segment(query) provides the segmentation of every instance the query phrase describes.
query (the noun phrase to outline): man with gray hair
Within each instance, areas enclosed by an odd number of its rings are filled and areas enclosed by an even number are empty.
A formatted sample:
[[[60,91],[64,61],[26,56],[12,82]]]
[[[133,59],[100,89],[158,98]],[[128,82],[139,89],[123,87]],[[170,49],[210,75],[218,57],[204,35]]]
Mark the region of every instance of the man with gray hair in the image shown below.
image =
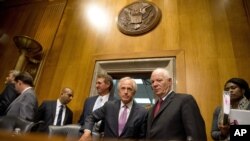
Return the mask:
[[[14,80],[15,78],[20,72],[16,70],[10,70],[8,76],[6,77],[5,86],[5,87],[0,96],[0,116],[4,116],[5,114],[6,109],[7,109],[11,102],[15,100],[18,95],[17,91],[15,89],[15,84]]]
[[[184,140],[191,141],[189,140],[200,141],[206,141],[207,139],[206,137],[205,124],[201,114],[198,106],[195,100],[192,95],[175,93],[172,89],[172,79],[167,70],[163,68],[157,68],[152,72],[151,77],[151,86],[154,93],[158,98],[156,103],[149,111],[147,126],[147,139],[152,140]]]
[[[118,91],[120,99],[106,102],[102,107],[97,109],[90,115],[86,118],[84,126],[84,133],[81,137],[79,141],[83,141],[87,140],[91,138],[91,133],[95,122],[102,120],[104,121],[104,138],[108,138],[108,139],[112,138],[129,139],[140,139],[145,137],[146,129],[147,110],[143,107],[136,103],[133,99],[136,93],[137,89],[137,85],[134,79],[128,77],[124,77],[119,80],[118,85]]]

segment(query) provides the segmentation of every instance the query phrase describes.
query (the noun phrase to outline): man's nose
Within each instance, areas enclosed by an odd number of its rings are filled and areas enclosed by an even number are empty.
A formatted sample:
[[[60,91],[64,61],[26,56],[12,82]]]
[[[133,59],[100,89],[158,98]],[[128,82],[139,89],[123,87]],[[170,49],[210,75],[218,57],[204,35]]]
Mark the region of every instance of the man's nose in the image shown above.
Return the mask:
[[[128,89],[124,89],[124,93],[128,93]]]
[[[154,83],[153,81],[151,84],[152,87],[155,87],[156,85],[155,81]]]

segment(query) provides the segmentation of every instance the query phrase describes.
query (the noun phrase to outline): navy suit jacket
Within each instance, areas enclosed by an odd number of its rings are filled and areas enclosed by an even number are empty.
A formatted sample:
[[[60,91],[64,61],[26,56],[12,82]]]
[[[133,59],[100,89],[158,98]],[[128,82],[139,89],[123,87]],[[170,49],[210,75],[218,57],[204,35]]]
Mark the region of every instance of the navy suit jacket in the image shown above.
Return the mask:
[[[15,84],[13,83],[7,83],[6,86],[0,96],[0,116],[4,116],[6,114],[5,112],[8,107],[11,103],[11,102],[15,100],[18,95],[18,93],[15,89]]]
[[[87,116],[88,116],[92,113],[94,105],[98,97],[98,94],[97,96],[93,96],[86,99],[84,105],[83,104],[83,109],[82,113],[78,122],[80,125],[84,125],[85,120]],[[108,101],[110,101],[114,100],[114,96],[111,94],[110,93]]]
[[[193,96],[186,94],[177,94],[173,92],[168,95],[168,96],[163,102],[158,113],[154,118],[153,113],[155,106],[152,107],[149,112],[147,127],[147,139],[162,140],[187,140],[188,137],[190,137],[195,141],[206,141],[207,139],[206,137],[205,124],[201,114],[198,106]]]
[[[56,107],[57,101],[55,100],[51,101],[45,101],[39,106],[38,111],[35,118],[36,122],[39,121],[44,121],[44,124],[40,125],[38,131],[44,132],[48,132],[48,126],[53,124],[55,117],[56,111]],[[70,124],[72,124],[73,117],[73,113],[66,105],[66,111],[63,123],[63,125]]]
[[[115,100],[113,101],[109,101],[104,104],[104,106],[96,110],[89,116],[88,116],[84,125],[84,129],[89,129],[90,131],[93,127],[94,123],[100,120],[103,120],[104,126],[104,137],[107,138],[129,138],[133,139],[144,138],[146,134],[146,129],[147,111],[146,109],[138,104],[134,101],[126,124],[123,131],[119,137],[118,130],[118,120],[120,107],[121,101],[119,100]]]

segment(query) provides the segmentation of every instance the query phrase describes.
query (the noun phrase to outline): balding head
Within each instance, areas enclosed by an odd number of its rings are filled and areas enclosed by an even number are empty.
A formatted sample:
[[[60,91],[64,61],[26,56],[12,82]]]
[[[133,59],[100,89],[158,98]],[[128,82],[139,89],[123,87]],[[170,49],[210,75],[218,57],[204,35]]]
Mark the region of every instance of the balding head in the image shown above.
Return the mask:
[[[163,97],[169,93],[172,89],[172,79],[169,73],[166,69],[162,68],[157,68],[152,72],[151,77],[151,84],[153,91],[155,95],[162,98]]]
[[[60,95],[59,99],[61,103],[66,105],[67,104],[73,99],[74,94],[72,89],[68,87],[66,87],[62,89]]]

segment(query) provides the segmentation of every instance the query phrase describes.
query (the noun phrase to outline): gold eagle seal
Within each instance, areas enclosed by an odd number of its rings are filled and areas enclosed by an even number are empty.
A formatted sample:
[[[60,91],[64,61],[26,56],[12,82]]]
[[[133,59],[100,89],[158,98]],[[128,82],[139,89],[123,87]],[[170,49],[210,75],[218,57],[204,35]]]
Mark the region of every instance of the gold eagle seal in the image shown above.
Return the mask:
[[[159,8],[154,4],[150,2],[144,1],[137,1],[126,6],[119,12],[117,25],[119,30],[123,33],[127,35],[140,35],[150,31],[151,30],[156,27],[159,22],[161,18],[161,12]]]

